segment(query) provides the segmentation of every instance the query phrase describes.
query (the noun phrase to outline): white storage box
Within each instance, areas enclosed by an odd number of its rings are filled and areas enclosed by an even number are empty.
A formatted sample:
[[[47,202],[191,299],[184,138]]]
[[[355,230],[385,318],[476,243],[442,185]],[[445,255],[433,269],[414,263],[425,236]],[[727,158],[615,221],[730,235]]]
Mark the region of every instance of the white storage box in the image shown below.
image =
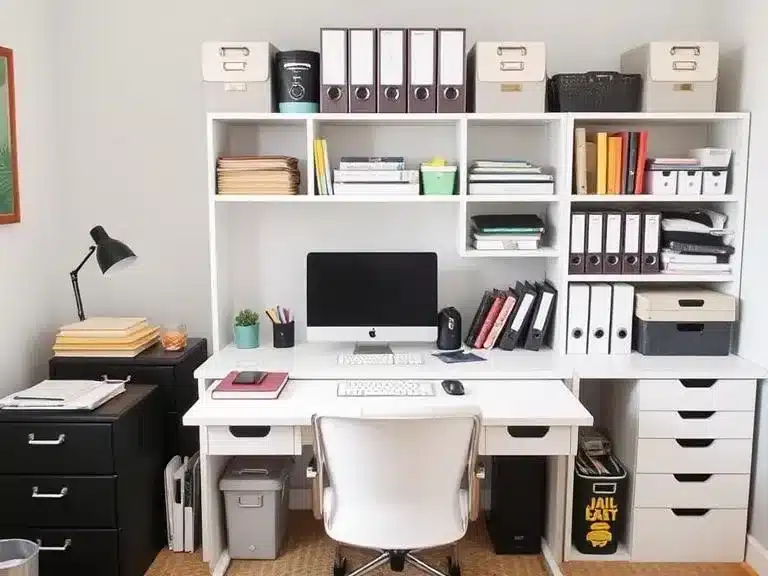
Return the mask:
[[[225,505],[229,556],[234,559],[275,559],[279,554],[286,527],[289,495],[288,481],[292,463],[292,458],[270,457],[250,457],[240,456],[230,460],[219,482],[219,488],[223,492]]]
[[[678,188],[678,171],[666,169],[650,169],[647,174],[648,182],[648,194],[659,195],[676,195]]]
[[[727,194],[727,185],[728,173],[727,169],[720,170],[718,169],[707,169],[702,171],[702,195],[723,195]]]
[[[702,189],[703,171],[699,169],[693,170],[682,170],[678,171],[677,186],[677,195],[701,195]]]
[[[621,72],[626,73],[638,73],[643,75],[643,112],[715,112],[716,106],[719,60],[719,42],[682,42],[651,42],[623,54],[621,58]]]
[[[525,42],[503,41],[501,42],[477,42],[470,51],[468,59],[468,77],[470,84],[468,91],[469,101],[469,109],[476,112],[499,113],[512,113],[521,112],[540,113],[546,110],[546,47],[544,43],[536,42]]]
[[[202,70],[204,85],[205,104],[207,112],[240,112],[267,113],[277,110],[272,69],[276,50],[269,42],[227,42],[212,41],[202,43]]]
[[[689,151],[690,157],[698,159],[702,168],[717,169],[727,169],[730,164],[732,150],[728,148],[717,148],[710,147],[704,148],[693,149]]]

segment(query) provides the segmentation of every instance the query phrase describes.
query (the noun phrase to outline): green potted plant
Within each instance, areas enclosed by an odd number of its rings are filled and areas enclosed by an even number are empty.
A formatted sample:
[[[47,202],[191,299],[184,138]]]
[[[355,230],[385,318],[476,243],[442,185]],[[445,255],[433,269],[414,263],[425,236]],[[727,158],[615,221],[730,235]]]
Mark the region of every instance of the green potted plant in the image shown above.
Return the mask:
[[[236,315],[234,323],[234,340],[236,347],[242,349],[257,348],[259,345],[259,315],[255,312],[249,309],[243,309]]]

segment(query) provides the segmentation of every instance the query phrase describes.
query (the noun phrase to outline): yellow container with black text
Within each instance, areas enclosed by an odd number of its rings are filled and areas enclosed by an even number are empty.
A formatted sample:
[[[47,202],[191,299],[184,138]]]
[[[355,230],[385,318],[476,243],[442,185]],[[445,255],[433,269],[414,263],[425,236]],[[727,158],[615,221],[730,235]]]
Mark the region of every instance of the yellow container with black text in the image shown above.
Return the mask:
[[[424,195],[455,195],[456,185],[457,165],[447,165],[444,160],[437,158],[430,162],[421,164],[420,169],[422,185],[422,190]]]

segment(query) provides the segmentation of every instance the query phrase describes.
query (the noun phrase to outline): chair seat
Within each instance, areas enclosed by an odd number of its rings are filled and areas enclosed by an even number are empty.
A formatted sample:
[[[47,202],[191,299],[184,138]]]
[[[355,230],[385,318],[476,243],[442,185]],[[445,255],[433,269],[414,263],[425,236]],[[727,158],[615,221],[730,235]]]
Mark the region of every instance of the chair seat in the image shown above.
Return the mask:
[[[367,510],[358,506],[345,518],[345,513],[334,509],[334,489],[326,486],[323,497],[323,515],[327,534],[335,541],[355,547],[383,550],[414,550],[449,545],[461,539],[466,534],[469,518],[469,502],[467,490],[460,490],[458,494],[459,501],[458,513],[439,518],[413,513],[410,505],[385,507],[373,505]],[[362,525],[361,518],[366,520]]]

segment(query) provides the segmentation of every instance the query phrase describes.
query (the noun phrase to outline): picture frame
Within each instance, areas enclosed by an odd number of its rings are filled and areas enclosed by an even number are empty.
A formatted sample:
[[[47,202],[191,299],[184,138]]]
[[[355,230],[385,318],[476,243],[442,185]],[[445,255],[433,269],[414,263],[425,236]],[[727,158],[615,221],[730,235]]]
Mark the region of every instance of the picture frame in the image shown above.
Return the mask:
[[[11,49],[0,46],[0,225],[17,223],[21,220],[17,150],[15,92],[15,83],[13,53]]]

